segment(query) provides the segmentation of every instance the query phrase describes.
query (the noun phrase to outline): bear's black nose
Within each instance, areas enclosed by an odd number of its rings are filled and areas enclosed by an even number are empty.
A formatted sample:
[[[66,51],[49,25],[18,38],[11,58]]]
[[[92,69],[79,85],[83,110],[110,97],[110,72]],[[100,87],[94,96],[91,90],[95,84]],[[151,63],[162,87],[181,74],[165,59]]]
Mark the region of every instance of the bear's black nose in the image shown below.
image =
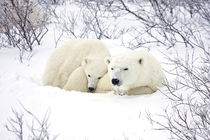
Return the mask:
[[[112,84],[114,85],[118,85],[119,84],[119,80],[117,79],[112,79]]]
[[[94,88],[93,87],[88,87],[89,91],[92,91],[90,92],[94,91]]]

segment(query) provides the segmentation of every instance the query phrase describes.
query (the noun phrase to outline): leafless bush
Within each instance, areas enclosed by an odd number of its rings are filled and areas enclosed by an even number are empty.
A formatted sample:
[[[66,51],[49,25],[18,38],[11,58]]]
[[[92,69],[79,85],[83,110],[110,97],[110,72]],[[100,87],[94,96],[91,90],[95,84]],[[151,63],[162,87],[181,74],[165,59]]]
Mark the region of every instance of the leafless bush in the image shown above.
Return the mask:
[[[41,3],[44,1],[44,3],[49,4],[50,4],[57,5],[55,4],[59,5],[57,4],[62,4],[66,1],[65,0],[39,0],[40,4]]]
[[[157,115],[153,115],[148,113],[148,118],[152,124],[159,128],[156,130],[165,130],[171,133],[171,139],[188,140],[210,140],[210,72],[209,74],[210,68],[210,48],[204,48],[196,50],[202,52],[200,57],[194,55],[194,52],[187,53],[186,59],[181,59],[180,55],[175,58],[167,57],[167,58],[175,68],[170,74],[175,75],[176,79],[174,83],[170,82],[165,83],[166,90],[163,90],[162,93],[168,98],[171,103],[171,106],[167,107],[164,112]]]
[[[9,118],[8,123],[5,127],[6,127],[6,129],[16,135],[16,136],[19,140],[23,140],[23,114],[21,113],[19,113],[12,109],[13,115],[14,113],[15,118]]]
[[[108,10],[112,3],[113,2],[99,1],[88,1],[76,0],[70,4],[70,7],[72,6],[73,11],[72,9],[71,11],[69,7],[64,10],[60,13],[57,14],[57,19],[56,24],[61,30],[63,32],[69,37],[72,38],[85,38],[110,39],[114,39],[118,38],[126,32],[127,32],[126,28],[119,28],[118,23],[119,25],[119,23],[109,10]]]
[[[51,136],[50,132],[49,131],[49,118],[50,114],[49,111],[47,111],[42,120],[41,120],[35,116],[32,112],[28,110],[23,106],[22,105],[23,111],[21,112],[19,112],[13,109],[12,108],[12,112],[14,116],[9,118],[6,125],[5,126],[7,130],[8,131],[14,134],[18,140],[24,140],[27,136],[27,140],[54,140],[58,137],[56,136]],[[25,118],[24,120],[24,116],[28,116],[32,121],[30,122]]]
[[[83,5],[88,7],[90,10],[90,4],[92,6],[95,2],[97,9],[93,9],[92,13],[97,10],[98,11],[104,8],[107,12],[111,13],[113,17],[120,18],[124,18],[123,21],[128,23],[129,27],[125,27],[129,30],[130,40],[126,39],[125,41],[132,47],[136,47],[145,46],[149,44],[158,45],[162,45],[170,48],[180,44],[185,46],[194,48],[200,46],[209,34],[209,17],[210,13],[209,9],[210,3],[204,0],[200,1],[196,0],[191,1],[187,0],[178,1],[166,0],[167,1],[159,0],[140,0],[126,1],[120,0],[114,1],[110,0],[98,1],[93,0],[91,1],[80,1]],[[104,13],[100,13],[99,16],[104,16]],[[119,28],[121,26],[116,26]]]
[[[74,0],[70,2],[74,9],[72,11],[68,9],[56,17],[64,17],[62,18],[58,18],[57,25],[69,38],[82,38],[115,39],[122,39],[123,43],[131,48],[143,47],[148,45],[159,46],[165,46],[169,48],[176,46],[182,46],[194,48],[201,46],[209,39],[210,32],[209,27],[210,3],[205,0],[183,0],[179,1],[167,0],[115,0],[117,1],[109,0],[104,0],[100,1],[96,0]]]
[[[1,42],[3,46],[10,46],[17,47],[20,51],[20,60],[22,60],[22,56],[24,51],[32,51],[35,43],[39,45],[43,37],[47,32],[48,30],[46,26],[48,19],[47,11],[43,10],[39,4],[34,0],[4,0],[0,2],[0,33],[2,37],[0,39],[5,41]]]
[[[129,15],[133,16],[137,22],[131,24],[131,28],[133,28],[133,38],[130,43],[133,47],[137,47],[150,44],[158,45],[162,45],[170,48],[180,44],[185,46],[194,48],[201,45],[206,38],[207,33],[209,36],[209,23],[207,21],[208,16],[203,15],[209,15],[210,11],[205,8],[210,6],[210,3],[206,1],[190,1],[186,0],[178,1],[174,1],[168,0],[164,1],[160,0],[151,0],[145,1],[139,0],[135,0],[134,4],[126,3],[122,0],[118,0],[116,5],[112,4],[116,7],[114,8],[119,10],[124,11]],[[208,29],[208,30],[203,30],[202,28]]]

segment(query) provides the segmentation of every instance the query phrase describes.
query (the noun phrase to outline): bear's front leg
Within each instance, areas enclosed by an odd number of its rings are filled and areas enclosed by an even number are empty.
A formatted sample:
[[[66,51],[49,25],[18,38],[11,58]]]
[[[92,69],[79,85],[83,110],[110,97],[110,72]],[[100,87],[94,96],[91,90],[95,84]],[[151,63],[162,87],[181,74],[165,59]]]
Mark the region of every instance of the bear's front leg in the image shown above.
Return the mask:
[[[128,91],[115,91],[114,94],[122,96],[127,95],[128,95]]]

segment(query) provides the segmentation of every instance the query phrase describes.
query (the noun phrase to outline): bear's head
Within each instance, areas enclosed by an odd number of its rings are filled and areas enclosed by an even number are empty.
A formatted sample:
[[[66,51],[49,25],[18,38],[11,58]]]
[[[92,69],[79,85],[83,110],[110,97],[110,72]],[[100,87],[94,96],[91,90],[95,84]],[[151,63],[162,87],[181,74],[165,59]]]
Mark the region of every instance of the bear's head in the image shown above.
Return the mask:
[[[104,62],[104,59],[99,58],[95,58],[87,57],[83,59],[82,63],[82,67],[83,67],[88,80],[88,89],[91,93],[92,92],[96,89],[97,84],[100,78],[101,79],[105,74],[106,72],[107,74],[107,66]]]
[[[110,77],[111,83],[114,89],[118,91],[128,91],[130,87],[132,87],[136,82],[137,81],[140,74],[143,74],[143,67],[142,69],[143,63],[143,59],[139,57],[136,57],[119,55],[111,58],[112,57],[107,57],[104,59],[106,64],[108,65],[108,73]]]

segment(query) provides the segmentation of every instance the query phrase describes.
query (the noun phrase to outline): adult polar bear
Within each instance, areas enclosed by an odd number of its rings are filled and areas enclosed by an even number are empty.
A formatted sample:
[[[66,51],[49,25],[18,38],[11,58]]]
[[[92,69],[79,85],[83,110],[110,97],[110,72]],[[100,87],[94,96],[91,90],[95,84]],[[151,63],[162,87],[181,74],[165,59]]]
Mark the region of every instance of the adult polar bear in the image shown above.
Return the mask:
[[[133,50],[135,51],[125,52],[127,53],[117,55],[113,57],[109,57],[105,58],[105,62],[107,63],[108,67],[108,74],[105,75],[99,82],[97,86],[96,92],[106,92],[114,89],[117,93],[122,94],[143,94],[152,93],[156,91],[157,91],[158,87],[162,86],[162,82],[165,78],[165,76],[159,63],[151,54],[146,51],[142,50]]]
[[[92,39],[75,39],[69,41],[60,47],[56,48],[48,60],[46,68],[43,77],[43,81],[44,85],[50,85],[55,86],[69,90],[74,90],[74,89],[82,91],[87,91],[87,84],[90,91],[93,91],[95,88],[99,79],[107,72],[107,67],[105,63],[104,62],[104,58],[111,55],[106,47],[101,41]],[[71,83],[75,81],[73,80],[81,82],[77,87],[72,86],[72,85],[76,85],[77,82],[73,83]],[[80,79],[79,78],[78,74],[85,74],[85,76]],[[78,78],[79,79],[74,79],[74,78]]]

